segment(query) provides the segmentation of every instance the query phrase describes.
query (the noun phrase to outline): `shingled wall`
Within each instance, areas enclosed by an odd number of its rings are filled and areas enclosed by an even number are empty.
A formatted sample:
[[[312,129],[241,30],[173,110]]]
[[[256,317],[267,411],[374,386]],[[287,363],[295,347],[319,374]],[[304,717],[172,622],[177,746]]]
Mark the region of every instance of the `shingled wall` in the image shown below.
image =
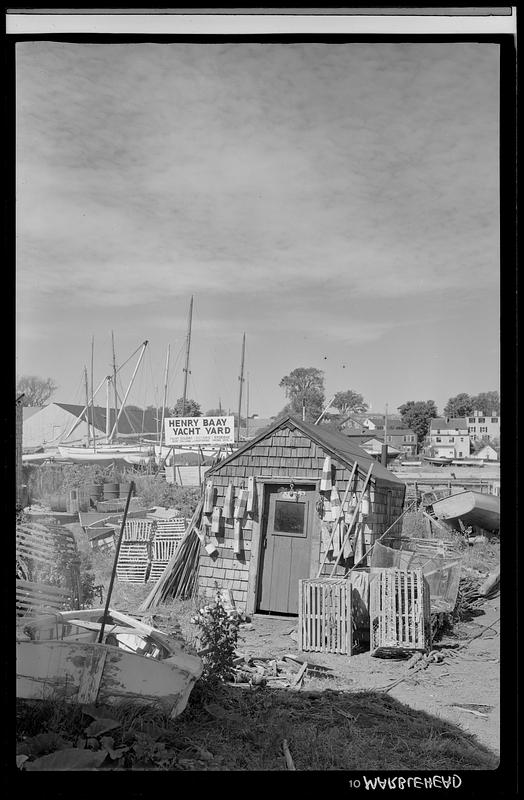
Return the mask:
[[[231,482],[238,489],[247,487],[247,478],[253,476],[258,479],[283,477],[283,484],[294,478],[304,480],[309,478],[313,484],[320,480],[325,457],[330,454],[297,429],[290,426],[278,429],[227,463],[218,466],[206,478],[212,481],[216,491],[215,504],[222,508],[227,487]],[[247,515],[242,525],[241,543],[242,551],[238,555],[233,552],[233,521],[221,519],[221,530],[217,537],[218,553],[210,555],[201,547],[198,581],[199,594],[212,597],[217,587],[230,589],[238,610],[246,610],[253,531],[260,523],[261,482],[257,481],[259,501],[254,515]],[[388,482],[372,477],[370,483],[370,513],[364,524],[364,540],[368,547],[401,515],[405,490],[405,486],[394,481]],[[331,456],[334,480],[342,500],[352,469],[344,462]],[[362,467],[358,474],[358,481],[354,481],[354,488],[358,491],[362,488],[367,470]],[[312,567],[312,574],[316,574],[320,565],[318,558],[318,549],[312,548],[312,558],[316,559]],[[354,561],[340,562],[336,574],[343,574]],[[327,560],[322,574],[330,574],[335,558]],[[326,511],[329,507],[329,492],[323,494]],[[320,546],[320,560],[325,554]]]

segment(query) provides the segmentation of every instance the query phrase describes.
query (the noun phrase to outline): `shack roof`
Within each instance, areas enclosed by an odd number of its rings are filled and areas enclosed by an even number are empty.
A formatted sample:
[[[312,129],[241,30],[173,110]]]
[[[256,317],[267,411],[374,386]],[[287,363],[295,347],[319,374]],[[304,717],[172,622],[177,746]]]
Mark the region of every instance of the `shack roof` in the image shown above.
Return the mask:
[[[248,442],[222,461],[218,465],[208,472],[208,476],[218,471],[226,464],[232,461],[238,456],[248,451],[259,442],[271,435],[280,428],[296,428],[322,448],[329,454],[351,467],[357,460],[359,467],[359,471],[365,473],[373,465],[372,478],[395,484],[403,484],[404,482],[379,463],[363,449],[349,439],[346,435],[335,430],[331,426],[323,425],[314,425],[290,415],[282,419],[253,439]]]

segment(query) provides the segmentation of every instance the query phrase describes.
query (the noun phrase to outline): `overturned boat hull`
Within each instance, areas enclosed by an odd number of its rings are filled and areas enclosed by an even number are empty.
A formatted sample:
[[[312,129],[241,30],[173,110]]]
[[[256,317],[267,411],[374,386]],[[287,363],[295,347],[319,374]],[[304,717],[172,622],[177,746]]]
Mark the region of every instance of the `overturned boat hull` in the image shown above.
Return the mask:
[[[458,519],[465,525],[476,526],[489,531],[498,531],[500,527],[500,498],[494,495],[471,491],[465,491],[437,500],[432,504],[433,510],[438,519],[444,520],[458,527]]]
[[[104,643],[97,643],[103,609],[64,612],[33,619],[24,629],[25,638],[17,639],[17,697],[34,700],[57,698],[80,704],[115,704],[126,700],[156,707],[172,717],[178,716],[186,707],[190,693],[203,668],[201,659],[184,651],[178,642],[156,630],[118,612],[112,611],[104,631]]]

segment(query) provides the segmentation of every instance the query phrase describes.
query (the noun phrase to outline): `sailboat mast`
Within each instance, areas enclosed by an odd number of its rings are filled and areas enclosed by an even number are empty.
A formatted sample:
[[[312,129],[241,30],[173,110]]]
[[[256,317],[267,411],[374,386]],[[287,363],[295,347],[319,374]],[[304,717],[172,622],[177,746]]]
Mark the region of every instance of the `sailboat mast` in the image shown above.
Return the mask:
[[[239,389],[238,419],[237,436],[237,444],[240,438],[240,433],[242,398],[242,394],[244,378],[243,376],[244,372],[245,343],[245,334],[244,332],[242,342],[241,363],[239,379],[240,386]]]
[[[89,417],[89,394],[88,383],[87,368],[88,367],[84,366],[85,389],[86,399],[86,407],[87,411],[86,415],[87,427],[87,431],[88,447],[90,446],[91,442],[90,424]]]
[[[145,340],[142,345],[142,351],[140,355],[137,363],[134,370],[131,380],[124,396],[120,410],[116,418],[114,426],[110,437],[112,441],[118,425],[118,420],[125,408],[125,404],[139,367],[147,346],[148,342],[149,341]]]
[[[94,371],[94,335],[92,336],[91,351],[91,425],[93,440],[93,444],[94,450],[96,453],[96,435],[94,421],[94,381],[93,377]]]
[[[187,396],[187,385],[189,370],[189,357],[190,353],[191,331],[192,320],[193,300],[193,296],[191,296],[189,312],[186,346],[186,358],[184,371],[184,383],[182,405],[182,416],[184,416]]]
[[[109,444],[110,430],[110,390],[111,376],[107,376],[106,379],[106,440]]]
[[[162,454],[162,444],[165,438],[165,433],[164,426],[166,405],[167,401],[168,381],[168,377],[170,354],[170,346],[168,343],[166,362],[165,370],[164,389],[163,401],[162,414],[162,422],[160,436],[160,458]]]
[[[114,395],[115,422],[113,430],[110,437],[112,441],[115,434],[118,435],[118,407],[117,386],[116,374],[117,375],[116,361],[114,339],[114,333],[112,330],[112,344],[113,366],[113,373]]]
[[[247,373],[246,394],[246,439],[250,438],[249,437],[249,372]]]

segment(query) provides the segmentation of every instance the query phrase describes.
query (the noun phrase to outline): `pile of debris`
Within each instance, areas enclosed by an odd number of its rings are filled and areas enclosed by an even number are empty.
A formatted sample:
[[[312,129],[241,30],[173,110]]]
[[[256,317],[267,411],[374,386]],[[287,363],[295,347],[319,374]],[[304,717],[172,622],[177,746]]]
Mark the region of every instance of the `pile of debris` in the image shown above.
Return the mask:
[[[325,677],[332,674],[331,670],[326,667],[311,664],[298,658],[292,654],[286,654],[280,658],[263,657],[246,655],[237,651],[233,661],[234,667],[234,684],[239,685],[257,687],[267,686],[271,688],[288,688],[296,690],[300,689],[306,676]]]

